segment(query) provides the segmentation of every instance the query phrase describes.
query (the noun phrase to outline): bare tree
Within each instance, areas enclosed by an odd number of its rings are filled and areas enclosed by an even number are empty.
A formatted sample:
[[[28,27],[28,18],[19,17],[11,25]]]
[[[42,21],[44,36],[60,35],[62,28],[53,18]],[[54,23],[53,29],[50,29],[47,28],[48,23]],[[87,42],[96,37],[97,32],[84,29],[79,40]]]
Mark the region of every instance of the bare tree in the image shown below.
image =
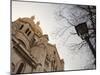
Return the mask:
[[[80,49],[81,48],[84,46],[86,46],[88,43],[89,48],[90,48],[92,53],[93,53],[95,60],[96,60],[96,7],[94,6],[86,6],[82,5],[84,6],[80,5],[76,5],[75,7],[81,9],[79,10],[83,10],[87,12],[87,14],[83,14],[81,17],[80,13],[77,17],[75,14],[76,13],[70,12],[71,16],[70,16],[72,19],[69,19],[69,17],[67,17],[64,15],[63,15],[62,11],[63,11],[67,8],[65,7],[61,8],[59,11],[57,15],[58,16],[61,18],[66,20],[67,22],[68,24],[69,22],[69,26],[65,25],[61,28],[59,29],[58,30],[56,33],[57,36],[62,36],[64,33],[65,32],[70,28],[73,27],[75,28],[76,32],[70,32],[71,35],[78,35],[83,41],[81,43],[77,44],[72,44],[72,46],[71,47]],[[85,21],[84,22],[80,22],[80,20],[84,20],[85,19]],[[74,21],[77,23],[73,23],[73,20],[74,18]],[[70,37],[69,35],[66,39],[68,40],[69,36]],[[88,25],[87,21],[88,19],[89,23]],[[96,61],[93,63],[96,65]],[[85,18],[86,16],[88,18]]]

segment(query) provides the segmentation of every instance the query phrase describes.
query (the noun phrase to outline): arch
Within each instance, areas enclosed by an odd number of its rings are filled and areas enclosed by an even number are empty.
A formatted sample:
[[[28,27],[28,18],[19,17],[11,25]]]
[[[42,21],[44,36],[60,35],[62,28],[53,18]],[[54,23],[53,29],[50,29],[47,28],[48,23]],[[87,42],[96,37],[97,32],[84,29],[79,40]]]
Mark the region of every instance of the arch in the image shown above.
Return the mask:
[[[16,65],[15,74],[25,73],[24,72],[24,71],[26,67],[26,63],[25,62],[21,60],[22,61],[19,61]]]
[[[20,30],[25,26],[23,25],[21,25],[19,29]]]
[[[25,32],[27,34],[29,32],[29,28],[27,28]]]

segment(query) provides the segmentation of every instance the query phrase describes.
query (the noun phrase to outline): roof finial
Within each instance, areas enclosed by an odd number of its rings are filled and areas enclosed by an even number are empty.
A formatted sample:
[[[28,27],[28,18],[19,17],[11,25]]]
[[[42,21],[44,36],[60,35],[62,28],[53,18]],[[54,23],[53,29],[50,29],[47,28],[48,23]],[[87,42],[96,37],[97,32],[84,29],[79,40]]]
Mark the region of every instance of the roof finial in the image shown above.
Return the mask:
[[[37,21],[36,25],[40,25],[40,21]]]
[[[34,20],[35,18],[35,16],[31,16],[31,19]]]

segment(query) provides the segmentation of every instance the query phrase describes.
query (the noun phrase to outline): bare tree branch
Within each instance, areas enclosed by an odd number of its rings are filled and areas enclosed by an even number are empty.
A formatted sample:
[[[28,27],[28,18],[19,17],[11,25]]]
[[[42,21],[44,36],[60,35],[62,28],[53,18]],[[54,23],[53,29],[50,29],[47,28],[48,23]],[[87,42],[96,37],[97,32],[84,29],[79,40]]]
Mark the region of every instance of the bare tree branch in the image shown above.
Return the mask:
[[[70,47],[74,49],[71,50],[75,50],[77,48],[79,51],[85,44],[86,46],[86,42],[84,41],[81,42],[77,44],[76,43],[72,43]]]

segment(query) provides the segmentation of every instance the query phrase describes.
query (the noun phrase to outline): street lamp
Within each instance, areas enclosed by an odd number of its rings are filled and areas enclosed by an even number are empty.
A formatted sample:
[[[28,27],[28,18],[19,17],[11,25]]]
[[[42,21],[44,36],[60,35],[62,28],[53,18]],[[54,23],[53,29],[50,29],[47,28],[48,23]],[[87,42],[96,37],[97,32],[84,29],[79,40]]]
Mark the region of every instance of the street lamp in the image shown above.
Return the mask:
[[[78,35],[79,36],[83,39],[81,40],[84,40],[89,37],[88,30],[88,28],[86,22],[79,24],[76,26],[75,27],[76,31]]]
[[[93,47],[93,46],[90,41],[89,38],[88,28],[86,22],[82,23],[81,23],[76,26],[75,27],[76,33],[77,31],[78,36],[80,36],[82,40],[85,40],[88,44],[94,56],[95,60],[96,60],[96,51]],[[96,61],[93,63],[96,65]]]

